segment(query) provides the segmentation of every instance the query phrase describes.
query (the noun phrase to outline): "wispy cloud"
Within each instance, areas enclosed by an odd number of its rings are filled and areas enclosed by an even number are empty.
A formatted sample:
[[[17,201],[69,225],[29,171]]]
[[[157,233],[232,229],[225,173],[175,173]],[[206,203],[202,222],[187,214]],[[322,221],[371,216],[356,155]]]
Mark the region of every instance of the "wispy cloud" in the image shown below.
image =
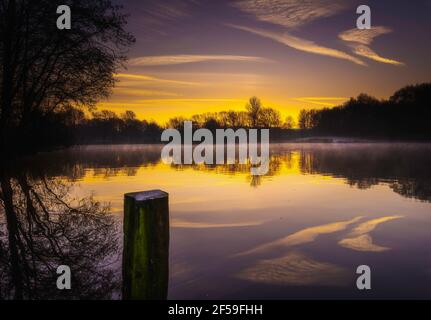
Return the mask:
[[[140,100],[137,102],[144,103],[154,103],[171,102],[175,103],[200,102],[232,102],[245,101],[241,99],[237,99],[211,98],[181,98],[179,99],[150,99]]]
[[[180,95],[172,92],[168,92],[159,90],[152,90],[137,88],[131,88],[119,86],[115,88],[114,89],[114,93],[118,95],[123,95],[139,97],[161,96],[172,97],[176,97]]]
[[[361,29],[353,29],[345,31],[339,34],[339,38],[344,41],[349,42],[352,49],[354,53],[358,55],[378,62],[400,66],[405,64],[399,61],[383,57],[378,54],[372,49],[369,47],[374,40],[378,36],[392,32],[392,30],[386,27],[382,26],[377,26],[370,29],[359,30]]]
[[[353,49],[354,53],[360,56],[362,56],[378,62],[395,65],[401,66],[405,65],[404,63],[399,61],[383,57],[379,55],[375,52],[369,47],[364,45],[355,45]]]
[[[149,56],[136,58],[129,60],[129,65],[134,66],[153,66],[172,65],[181,64],[202,62],[215,61],[224,61],[247,62],[261,62],[259,63],[271,62],[271,60],[259,57],[250,56],[232,55],[166,55],[162,56]]]
[[[184,85],[189,86],[199,86],[199,84],[194,82],[181,81],[177,80],[173,80],[163,79],[151,76],[138,74],[133,74],[119,73],[114,75],[115,78],[120,78],[134,80],[152,82],[168,84]]]
[[[345,31],[339,34],[339,38],[345,41],[350,42],[355,42],[367,45],[371,44],[375,38],[381,35],[390,33],[393,31],[387,27],[381,26],[377,26],[370,29],[365,29],[361,30],[356,28]]]
[[[329,17],[335,15],[349,7],[349,1],[343,0],[240,0],[233,2],[232,5],[262,21],[284,26],[290,28],[298,27],[309,23],[317,19]]]
[[[310,23],[316,20],[329,17],[335,15],[351,6],[352,1],[330,0],[239,0],[233,3],[233,5],[243,11],[251,15],[261,21],[283,26],[289,29],[296,28]],[[311,53],[329,56],[350,61],[360,65],[366,65],[362,60],[355,56],[342,51],[326,47],[307,40],[296,37],[286,32],[282,34],[266,31],[258,29],[239,26],[234,27],[269,38],[284,44],[295,49]],[[339,38],[350,43],[353,53],[359,56],[379,62],[394,65],[405,65],[402,62],[381,56],[374,51],[369,46],[373,41],[378,36],[392,32],[389,28],[381,26],[376,26],[369,30],[350,29],[339,34]]]
[[[142,5],[143,0],[140,0],[127,7],[131,9],[132,18],[139,19],[139,21],[146,31],[146,36],[151,38],[157,35],[161,35],[165,34],[164,27],[175,23],[191,16],[193,10],[199,2],[196,0],[184,0],[180,1],[174,0],[166,0],[162,1],[158,0],[145,0],[145,4]]]
[[[312,104],[321,105],[329,107],[332,107],[338,105],[347,100],[348,100],[348,98],[342,97],[300,97],[293,100],[297,101]]]
[[[306,52],[320,55],[329,56],[335,58],[346,60],[362,66],[366,65],[362,60],[349,54],[339,50],[326,47],[317,44],[312,41],[307,40],[303,39],[293,36],[286,32],[280,33],[242,26],[229,24],[229,26],[248,32],[267,38],[271,39],[294,49]]]
[[[171,3],[166,3],[159,1],[155,1],[150,5],[146,5],[146,10],[147,16],[152,18],[155,20],[168,20],[172,21],[182,17],[185,17],[189,15],[188,6],[186,2],[179,2],[173,3],[171,0]]]

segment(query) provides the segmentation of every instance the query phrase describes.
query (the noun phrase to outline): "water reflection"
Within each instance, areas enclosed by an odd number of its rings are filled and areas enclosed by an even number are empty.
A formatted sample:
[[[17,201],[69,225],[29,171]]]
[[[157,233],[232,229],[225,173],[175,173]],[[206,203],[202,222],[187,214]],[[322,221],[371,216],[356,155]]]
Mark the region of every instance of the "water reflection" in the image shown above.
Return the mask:
[[[362,189],[367,189],[379,184],[387,184],[395,192],[405,197],[418,199],[424,201],[431,201],[431,145],[427,144],[377,144],[271,144],[269,170],[265,176],[254,176],[250,174],[251,163],[245,164],[236,163],[223,165],[207,165],[203,164],[181,165],[171,165],[171,169],[180,171],[187,170],[234,176],[243,174],[251,187],[258,187],[268,178],[293,172],[305,174],[317,174],[345,178],[347,184]],[[72,181],[84,179],[87,169],[92,169],[95,177],[107,178],[119,175],[126,176],[135,176],[140,168],[153,167],[161,164],[160,155],[162,146],[158,145],[142,146],[132,146],[103,146],[81,147],[41,155],[24,160],[24,167],[31,172],[39,172],[49,176],[63,176]]]
[[[33,298],[118,297],[121,285],[121,268],[123,200],[124,193],[161,188],[170,194],[170,203],[169,298],[271,298],[356,297],[356,291],[339,291],[354,287],[355,267],[363,263],[372,264],[376,274],[374,294],[379,297],[393,297],[397,291],[393,288],[402,288],[407,297],[429,297],[429,272],[431,265],[427,260],[430,222],[428,215],[431,198],[431,145],[425,144],[280,144],[271,146],[269,173],[264,176],[251,176],[250,164],[208,165],[196,164],[183,166],[163,164],[160,159],[161,146],[104,146],[80,147],[38,155],[2,168],[1,182],[0,275],[0,293],[2,297]],[[75,288],[80,290],[59,294],[55,286],[55,265],[68,263],[82,266]],[[394,282],[399,272],[410,276]],[[111,212],[97,201],[111,203]],[[71,261],[64,261],[65,253],[72,253]],[[95,198],[88,197],[93,191]]]
[[[312,227],[301,230],[285,237],[277,240],[257,247],[247,251],[239,254],[240,255],[246,255],[265,252],[274,248],[281,247],[286,247],[295,246],[315,241],[318,236],[338,232],[346,229],[349,225],[353,224],[363,218],[361,217],[356,217],[350,220],[344,221],[336,222],[319,226]]]
[[[302,149],[300,162],[301,172],[309,174],[323,174],[346,178],[347,183],[360,189],[366,189],[381,183],[387,183],[393,191],[405,197],[414,198],[425,201],[431,201],[431,168],[426,164],[431,162],[431,146],[427,144],[355,144],[351,145],[343,145],[310,147]]]
[[[379,218],[370,220],[360,224],[345,238],[339,241],[340,245],[346,248],[359,251],[380,252],[390,250],[390,248],[374,244],[371,236],[369,233],[373,231],[378,225],[394,220],[403,218],[403,216],[387,216]]]
[[[89,197],[73,198],[70,192],[71,185],[46,176],[32,177],[23,172],[14,174],[2,167],[0,175],[1,191],[0,226],[0,299],[102,299],[111,298],[118,289],[119,281],[112,267],[112,259],[118,252],[118,234],[113,217],[109,215],[109,208]],[[56,288],[57,277],[56,270],[59,265],[69,265],[72,271],[72,289],[61,291]]]
[[[255,282],[273,285],[312,286],[346,286],[350,280],[348,270],[344,268],[331,263],[318,261],[300,252],[291,252],[280,258],[261,260],[254,265],[243,270],[237,275],[238,278]]]

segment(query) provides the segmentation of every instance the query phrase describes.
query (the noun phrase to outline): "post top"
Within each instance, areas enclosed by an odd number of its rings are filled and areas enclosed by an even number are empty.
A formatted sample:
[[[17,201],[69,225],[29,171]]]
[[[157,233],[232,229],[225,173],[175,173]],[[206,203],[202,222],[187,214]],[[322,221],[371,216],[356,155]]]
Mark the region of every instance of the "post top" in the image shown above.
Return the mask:
[[[147,191],[130,193],[125,194],[125,197],[129,198],[133,198],[136,201],[144,201],[148,200],[157,199],[168,197],[168,193],[165,192],[161,190],[151,190]]]

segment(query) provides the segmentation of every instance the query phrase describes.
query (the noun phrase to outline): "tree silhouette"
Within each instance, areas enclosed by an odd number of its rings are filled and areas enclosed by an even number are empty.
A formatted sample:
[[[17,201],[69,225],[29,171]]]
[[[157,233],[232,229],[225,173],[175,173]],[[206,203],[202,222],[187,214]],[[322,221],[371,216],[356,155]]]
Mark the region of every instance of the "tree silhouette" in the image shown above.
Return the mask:
[[[32,1],[28,0],[0,0],[0,7],[0,75],[1,112],[0,117],[0,147],[4,150],[12,150],[18,147],[25,148],[41,144],[34,122],[38,119],[48,117],[53,113],[67,110],[72,107],[93,107],[98,100],[108,96],[115,82],[113,75],[125,60],[126,49],[134,42],[133,37],[123,29],[126,23],[125,17],[120,11],[120,7],[107,0],[68,0],[63,3],[70,6],[73,14],[71,30],[58,30],[56,24],[58,16],[56,13],[57,3],[47,0]]]
[[[431,128],[429,125],[429,120],[431,116],[431,110],[429,106],[431,103],[431,84],[420,84],[422,85],[408,86],[399,90],[388,100],[379,100],[366,94],[361,94],[356,98],[352,98],[343,105],[329,109],[325,108],[320,110],[301,110],[298,120],[299,126],[301,129],[313,131],[314,134],[349,136],[370,138],[399,139],[431,139]]]
[[[292,116],[288,116],[285,121],[284,125],[282,126],[286,129],[291,130],[295,128],[296,126],[296,124],[294,118]]]
[[[279,128],[281,125],[281,117],[279,112],[278,111],[271,108],[262,108],[259,116],[258,121],[259,127],[266,128]]]
[[[249,101],[246,106],[246,109],[248,113],[252,127],[257,127],[259,123],[259,117],[261,113],[262,109],[262,107],[260,99],[256,97],[253,97],[249,99]]]

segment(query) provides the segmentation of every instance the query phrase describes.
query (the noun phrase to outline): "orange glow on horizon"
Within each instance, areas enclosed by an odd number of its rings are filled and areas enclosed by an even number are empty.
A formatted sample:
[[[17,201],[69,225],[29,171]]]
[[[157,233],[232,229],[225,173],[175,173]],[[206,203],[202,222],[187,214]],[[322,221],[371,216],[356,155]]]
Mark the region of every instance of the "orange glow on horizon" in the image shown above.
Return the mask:
[[[138,119],[143,120],[154,121],[161,125],[166,124],[171,118],[178,117],[190,118],[193,115],[226,111],[245,111],[246,104],[252,95],[240,97],[218,98],[200,98],[196,97],[188,98],[184,97],[168,96],[168,93],[161,93],[157,91],[148,91],[137,89],[123,89],[119,90],[114,90],[114,96],[108,101],[102,102],[97,105],[99,110],[105,109],[120,114],[128,110],[134,111]],[[289,116],[293,117],[296,122],[301,109],[321,109],[327,107],[329,108],[340,105],[349,99],[348,98],[330,97],[303,97],[287,99],[277,98],[269,99],[264,95],[256,95],[261,99],[263,107],[269,107],[279,111],[283,122]],[[164,98],[143,97],[143,95],[156,96],[164,95]],[[137,98],[136,95],[142,95]]]
[[[261,99],[263,107],[272,108],[280,112],[282,123],[289,115],[297,122],[300,109],[318,109],[340,105],[348,99],[351,86],[339,87],[335,92],[326,88],[329,83],[311,83],[307,74],[292,78],[269,72],[252,72],[247,69],[243,71],[203,71],[200,67],[206,67],[198,63],[192,66],[186,71],[177,72],[169,71],[155,71],[147,72],[141,68],[131,65],[127,71],[113,74],[117,82],[109,99],[101,102],[96,106],[100,110],[105,109],[120,114],[128,110],[133,111],[140,120],[154,121],[161,125],[165,125],[171,118],[178,117],[189,118],[194,115],[227,111],[244,111],[249,98],[255,96]],[[243,66],[240,62],[237,67]]]

